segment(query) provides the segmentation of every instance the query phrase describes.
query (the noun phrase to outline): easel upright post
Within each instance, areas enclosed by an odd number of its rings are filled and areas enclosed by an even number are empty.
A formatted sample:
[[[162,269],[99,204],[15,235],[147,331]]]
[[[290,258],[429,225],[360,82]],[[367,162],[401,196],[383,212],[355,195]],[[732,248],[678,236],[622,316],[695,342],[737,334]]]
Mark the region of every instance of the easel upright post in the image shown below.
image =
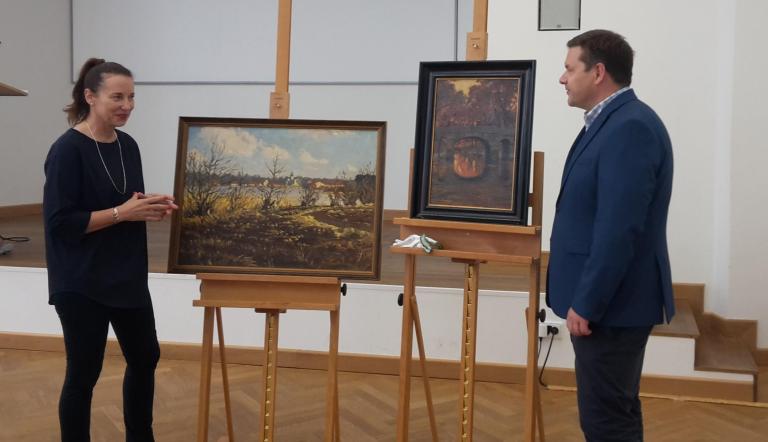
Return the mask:
[[[260,418],[260,429],[259,427],[260,440],[265,441],[274,441],[275,418],[276,402],[278,341],[279,321],[280,310],[267,310],[261,312],[266,313],[265,321],[264,348],[264,364],[262,368],[262,412]]]
[[[538,382],[538,331],[541,284],[541,258],[539,257],[532,262],[530,266],[529,285],[529,305],[526,311],[527,336],[528,340],[527,350],[527,367],[525,381],[526,386],[524,428],[526,441],[534,442],[537,428],[540,442],[545,442],[545,438],[540,389]],[[529,201],[532,211],[532,225],[541,227],[543,214],[543,187],[544,165],[544,152],[536,151],[533,155],[533,187]]]
[[[289,116],[290,102],[290,96],[288,91],[289,81],[290,55],[291,22],[292,10],[292,0],[279,0],[276,67],[275,86],[275,91],[270,94],[270,118],[277,119],[287,119]]]
[[[466,51],[466,60],[470,61],[481,60],[487,60],[488,38],[487,28],[488,6],[488,0],[475,0],[473,14],[473,31],[467,34]]]
[[[464,299],[462,329],[460,383],[460,407],[459,438],[463,441],[471,441],[473,437],[473,421],[475,382],[475,368],[477,337],[478,290],[480,261],[466,261],[453,259],[454,262],[463,262],[465,266]]]

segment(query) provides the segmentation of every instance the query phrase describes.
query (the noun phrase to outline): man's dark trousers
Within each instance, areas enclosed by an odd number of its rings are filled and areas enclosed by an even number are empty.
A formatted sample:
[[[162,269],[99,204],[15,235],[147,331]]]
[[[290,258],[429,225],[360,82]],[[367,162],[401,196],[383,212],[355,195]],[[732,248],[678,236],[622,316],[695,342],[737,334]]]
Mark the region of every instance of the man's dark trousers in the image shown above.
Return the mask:
[[[592,332],[589,336],[571,336],[576,357],[575,364],[578,391],[577,396],[580,413],[580,425],[588,442],[641,442],[643,438],[643,430],[641,406],[638,394],[645,347],[652,327],[605,327],[595,324],[590,324]]]

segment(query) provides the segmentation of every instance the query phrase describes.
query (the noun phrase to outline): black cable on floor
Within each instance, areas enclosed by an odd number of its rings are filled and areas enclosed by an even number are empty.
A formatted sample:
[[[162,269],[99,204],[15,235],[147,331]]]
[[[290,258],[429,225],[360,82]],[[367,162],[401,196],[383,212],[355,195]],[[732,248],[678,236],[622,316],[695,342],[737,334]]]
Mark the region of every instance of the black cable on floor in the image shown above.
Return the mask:
[[[553,343],[555,337],[558,333],[558,329],[553,327],[554,328],[548,329],[548,335],[550,336],[550,340],[547,352],[545,356],[545,359],[540,371],[539,372],[539,383],[541,386],[548,387],[543,381],[543,376],[546,366],[550,353]],[[539,346],[539,353],[541,348]],[[543,338],[539,338],[540,340]],[[537,359],[538,361],[538,356]]]
[[[540,356],[543,339],[542,337],[538,337],[538,341],[537,354],[537,362]]]

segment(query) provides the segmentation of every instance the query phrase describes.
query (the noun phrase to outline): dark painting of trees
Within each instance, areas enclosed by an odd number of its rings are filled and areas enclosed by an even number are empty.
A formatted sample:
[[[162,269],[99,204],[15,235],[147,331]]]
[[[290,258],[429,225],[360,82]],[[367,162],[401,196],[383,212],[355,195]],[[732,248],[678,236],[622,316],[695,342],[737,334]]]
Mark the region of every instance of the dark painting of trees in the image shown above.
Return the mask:
[[[414,165],[410,212],[412,217],[449,220],[527,224],[535,66],[535,60],[494,60],[490,61],[424,62],[420,64]]]

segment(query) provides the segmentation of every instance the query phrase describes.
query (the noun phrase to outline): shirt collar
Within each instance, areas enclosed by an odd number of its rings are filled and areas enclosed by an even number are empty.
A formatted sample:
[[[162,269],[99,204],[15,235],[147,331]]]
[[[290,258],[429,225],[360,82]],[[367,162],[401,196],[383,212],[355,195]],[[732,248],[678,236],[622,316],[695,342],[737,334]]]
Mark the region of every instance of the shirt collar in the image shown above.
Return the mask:
[[[625,86],[609,96],[596,105],[591,109],[584,114],[585,124],[585,128],[587,131],[593,122],[594,122],[605,107],[622,93],[630,89],[630,86]]]

